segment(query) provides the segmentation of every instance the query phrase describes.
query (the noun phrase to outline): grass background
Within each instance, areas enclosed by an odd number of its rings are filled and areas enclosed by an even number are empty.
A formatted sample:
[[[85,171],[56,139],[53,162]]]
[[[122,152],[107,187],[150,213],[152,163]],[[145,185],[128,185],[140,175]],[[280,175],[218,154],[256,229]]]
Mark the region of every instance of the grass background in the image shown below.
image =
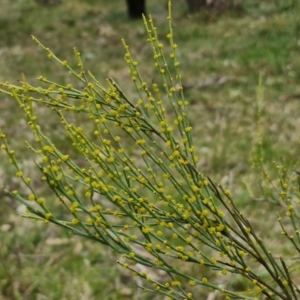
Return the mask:
[[[276,180],[276,172],[272,166],[272,161],[281,162],[291,171],[298,161],[300,116],[299,112],[300,98],[300,9],[298,3],[291,9],[287,9],[292,1],[244,0],[245,11],[226,11],[219,15],[204,12],[193,15],[188,14],[184,0],[178,0],[173,3],[173,18],[175,41],[179,46],[179,57],[182,67],[183,83],[188,86],[197,84],[212,78],[223,78],[226,83],[211,85],[205,88],[191,88],[186,90],[186,97],[190,104],[190,118],[194,131],[194,140],[200,159],[199,170],[231,190],[238,206],[242,207],[261,234],[270,235],[270,246],[284,253],[289,253],[290,249],[273,240],[269,230],[274,229],[275,212],[279,209],[268,201],[259,202],[255,200],[262,197],[257,186],[257,176],[251,167],[257,146],[257,88],[259,73],[262,72],[265,91],[262,114],[263,158],[272,180]],[[41,75],[61,83],[74,83],[61,67],[52,63],[45,54],[30,38],[32,34],[62,59],[66,59],[75,65],[72,48],[76,46],[82,54],[84,64],[100,81],[109,76],[113,77],[131,98],[135,96],[123,57],[124,51],[120,41],[123,37],[130,46],[132,53],[140,63],[140,71],[148,82],[156,79],[142,21],[128,21],[124,1],[84,0],[64,0],[61,5],[41,7],[31,0],[2,0],[0,14],[0,81],[18,82],[23,73],[29,83],[36,83],[35,78]],[[117,256],[104,247],[75,237],[51,225],[47,226],[18,217],[19,204],[0,191],[0,299],[154,299],[152,295],[142,294],[135,286],[136,282],[130,274],[118,268],[115,263]],[[13,100],[0,93],[0,126],[10,138],[10,144],[16,152],[22,167],[32,174],[39,175],[23,141],[32,139],[21,112]],[[153,0],[148,2],[148,12],[152,14],[161,41],[167,45],[166,1]],[[15,170],[10,166],[4,153],[0,153],[0,185],[10,189],[22,189],[18,180],[14,178]],[[58,126],[57,121],[48,111],[41,111],[47,123],[48,132],[52,132],[55,140],[63,146],[65,141],[55,134]],[[230,283],[237,290],[244,290],[247,284],[237,279]],[[207,297],[207,291],[199,291],[199,297]],[[245,186],[246,182],[252,193]]]

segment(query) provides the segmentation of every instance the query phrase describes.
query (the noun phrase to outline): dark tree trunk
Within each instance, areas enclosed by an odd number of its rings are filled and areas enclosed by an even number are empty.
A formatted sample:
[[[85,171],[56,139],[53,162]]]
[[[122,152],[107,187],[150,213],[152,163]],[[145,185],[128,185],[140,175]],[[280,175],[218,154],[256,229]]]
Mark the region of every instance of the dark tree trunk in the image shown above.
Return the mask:
[[[189,11],[192,13],[198,11],[202,8],[206,6],[206,0],[186,0],[188,7]]]
[[[143,17],[142,16],[142,14],[146,14],[146,10],[145,7],[146,5],[145,0],[126,0],[127,4],[128,14],[131,19],[135,19]]]

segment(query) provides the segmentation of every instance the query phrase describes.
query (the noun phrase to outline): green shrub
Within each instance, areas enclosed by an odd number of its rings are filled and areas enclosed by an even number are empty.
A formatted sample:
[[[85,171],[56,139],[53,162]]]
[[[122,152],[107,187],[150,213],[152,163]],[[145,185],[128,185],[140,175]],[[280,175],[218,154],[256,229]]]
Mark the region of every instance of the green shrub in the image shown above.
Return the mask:
[[[37,155],[36,165],[41,173],[41,181],[51,189],[51,194],[44,197],[38,194],[33,179],[25,175],[28,171],[20,169],[13,150],[9,146],[5,135],[1,130],[2,147],[17,170],[16,175],[26,186],[30,193],[14,191],[9,193],[27,207],[25,217],[56,224],[75,234],[106,245],[121,256],[118,263],[146,281],[143,290],[166,296],[170,299],[198,299],[199,288],[206,287],[220,292],[221,297],[228,299],[297,299],[300,291],[296,281],[298,267],[294,262],[272,254],[259,232],[241,212],[231,197],[230,191],[214,184],[212,180],[199,171],[197,165],[198,159],[188,115],[188,103],[185,99],[181,81],[180,66],[177,56],[171,23],[171,6],[169,2],[169,32],[167,36],[172,50],[168,57],[163,50],[163,45],[159,41],[151,17],[144,21],[157,73],[151,84],[144,81],[138,67],[125,42],[125,58],[132,81],[136,88],[136,99],[129,99],[113,79],[109,77],[103,85],[89,72],[84,70],[79,51],[74,49],[79,71],[74,70],[66,61],[62,61],[50,50],[34,39],[48,54],[49,58],[59,63],[79,82],[78,86],[62,85],[39,76],[43,87],[35,87],[24,81],[18,86],[7,83],[1,83],[1,91],[14,98],[24,113],[36,140],[27,146]],[[285,217],[277,216],[282,230],[281,234],[297,255],[300,251],[299,216],[296,208],[299,203],[299,177],[297,173],[290,180],[283,167],[277,165],[279,180],[278,186],[273,185],[264,169],[259,142],[254,166],[270,181],[273,197],[286,213]],[[70,147],[67,152],[62,152],[57,144],[47,136],[45,122],[37,117],[36,111],[41,106],[46,107],[59,117],[61,127],[66,134],[65,141]],[[242,291],[237,287],[223,284],[222,276],[228,277],[227,282],[235,275],[245,281]],[[53,201],[60,203],[64,210],[54,211],[50,208]],[[87,116],[81,124],[76,124],[78,114]],[[263,194],[268,189],[261,185]],[[167,103],[173,109],[167,112]],[[57,128],[58,135],[64,133]],[[159,270],[156,274],[150,270]],[[93,134],[88,133],[93,127]]]

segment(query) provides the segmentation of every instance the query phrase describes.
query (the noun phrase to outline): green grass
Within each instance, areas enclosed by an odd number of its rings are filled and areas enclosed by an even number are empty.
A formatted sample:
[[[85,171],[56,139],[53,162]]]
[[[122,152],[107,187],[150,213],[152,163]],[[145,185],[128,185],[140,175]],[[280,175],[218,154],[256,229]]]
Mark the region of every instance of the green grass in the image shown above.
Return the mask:
[[[267,202],[255,202],[242,183],[246,181],[256,197],[260,197],[256,176],[251,167],[257,141],[257,112],[256,89],[260,72],[262,72],[265,89],[264,104],[262,113],[263,143],[263,155],[266,167],[270,172],[272,180],[276,181],[276,175],[272,168],[272,162],[281,160],[290,171],[298,161],[299,143],[300,48],[300,10],[299,5],[290,10],[281,10],[275,5],[276,1],[246,1],[244,12],[227,12],[221,15],[210,15],[203,13],[191,16],[184,9],[184,0],[174,2],[174,22],[175,40],[178,46],[184,84],[198,83],[212,77],[226,76],[227,80],[224,85],[214,85],[201,89],[190,89],[185,93],[190,105],[190,117],[194,132],[195,145],[200,157],[199,170],[230,189],[234,197],[256,227],[266,230],[262,234],[268,235],[279,208]],[[58,6],[40,8],[32,1],[19,0],[13,2],[6,0],[1,4],[0,17],[0,80],[15,83],[24,74],[28,82],[34,83],[37,76],[42,75],[61,83],[74,83],[61,67],[53,64],[31,39],[30,35],[34,35],[62,59],[66,59],[76,65],[72,50],[75,45],[82,54],[85,68],[91,71],[100,81],[109,76],[113,77],[129,96],[136,98],[123,58],[124,51],[120,39],[124,38],[130,46],[132,53],[140,63],[140,70],[147,81],[155,81],[151,54],[146,44],[145,30],[141,21],[131,21],[127,19],[125,5],[120,1],[66,1]],[[153,299],[152,295],[140,294],[133,277],[114,263],[119,258],[103,246],[76,238],[53,226],[45,226],[17,216],[16,209],[20,205],[0,192],[0,299]],[[0,125],[10,138],[10,143],[28,172],[38,175],[34,167],[24,141],[33,139],[25,125],[22,114],[12,100],[0,93]],[[167,7],[158,0],[148,1],[148,11],[153,15],[160,39],[165,44],[168,30],[166,23]],[[5,155],[0,152],[0,185],[10,189],[25,189],[14,177],[15,172],[9,164]],[[53,133],[53,139],[63,147],[67,144],[57,133],[58,119],[44,109],[40,113],[46,121],[46,129]],[[246,283],[237,278],[231,285],[238,290],[245,288]],[[275,249],[279,245],[269,236],[270,243]],[[283,253],[290,253],[290,249],[282,248]],[[206,296],[205,292],[199,291],[199,295]],[[41,191],[48,192],[41,187]]]

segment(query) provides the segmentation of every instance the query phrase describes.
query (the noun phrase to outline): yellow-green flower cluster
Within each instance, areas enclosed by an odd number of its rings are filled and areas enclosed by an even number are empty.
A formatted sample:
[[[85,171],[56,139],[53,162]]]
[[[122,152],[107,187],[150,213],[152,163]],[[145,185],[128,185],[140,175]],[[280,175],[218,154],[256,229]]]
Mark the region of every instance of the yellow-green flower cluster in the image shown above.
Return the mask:
[[[55,60],[79,80],[84,89],[76,89],[73,84],[61,85],[42,77],[38,78],[47,88],[35,87],[24,81],[19,87],[4,82],[1,91],[13,97],[24,112],[29,126],[35,136],[36,145],[26,144],[40,158],[36,163],[41,173],[41,181],[46,183],[69,215],[68,219],[60,219],[47,208],[48,198],[37,195],[30,180],[19,167],[13,150],[9,148],[5,134],[1,132],[2,148],[8,154],[10,161],[16,168],[16,176],[25,183],[30,191],[26,198],[16,191],[11,193],[28,207],[28,217],[58,224],[76,234],[104,244],[123,255],[119,263],[150,283],[153,287],[144,289],[175,299],[197,299],[197,286],[205,286],[221,292],[226,299],[255,299],[262,294],[270,300],[281,294],[273,283],[268,283],[252,270],[253,265],[258,264],[266,269],[274,282],[279,282],[283,292],[289,295],[295,293],[296,285],[291,284],[290,274],[283,263],[279,266],[260,238],[255,233],[250,223],[239,211],[232,200],[230,191],[216,186],[197,169],[198,158],[192,135],[193,130],[189,123],[187,103],[184,97],[177,52],[178,46],[174,43],[171,22],[171,3],[169,3],[169,31],[168,35],[171,63],[169,68],[164,51],[164,45],[160,43],[152,18],[144,19],[148,42],[151,48],[155,67],[161,84],[153,82],[151,86],[144,80],[138,68],[139,64],[131,55],[128,45],[123,40],[126,61],[132,81],[137,90],[137,100],[129,99],[113,79],[109,77],[104,85],[100,84],[90,72],[85,72],[78,49],[73,49],[80,72],[71,69],[67,61],[62,61],[36,40],[39,45],[48,53],[48,57]],[[35,110],[35,105],[45,105],[57,114],[70,144],[77,154],[67,149],[63,151],[45,134]],[[243,276],[251,282],[256,293],[253,297],[225,289],[213,281],[206,273],[211,269],[225,277],[233,273]],[[294,204],[288,197],[288,183],[281,177],[281,196],[287,207],[287,215],[292,221],[296,230],[296,217]],[[197,278],[174,267],[177,261],[194,264],[201,269],[201,275]],[[139,264],[166,272],[169,281],[159,281],[137,268]],[[72,116],[78,113],[87,115],[90,124],[74,124]],[[167,100],[172,108],[172,113],[167,113]],[[27,200],[38,203],[39,209],[32,205]],[[134,151],[130,150],[129,143],[134,145]],[[299,229],[296,233],[299,240]]]

